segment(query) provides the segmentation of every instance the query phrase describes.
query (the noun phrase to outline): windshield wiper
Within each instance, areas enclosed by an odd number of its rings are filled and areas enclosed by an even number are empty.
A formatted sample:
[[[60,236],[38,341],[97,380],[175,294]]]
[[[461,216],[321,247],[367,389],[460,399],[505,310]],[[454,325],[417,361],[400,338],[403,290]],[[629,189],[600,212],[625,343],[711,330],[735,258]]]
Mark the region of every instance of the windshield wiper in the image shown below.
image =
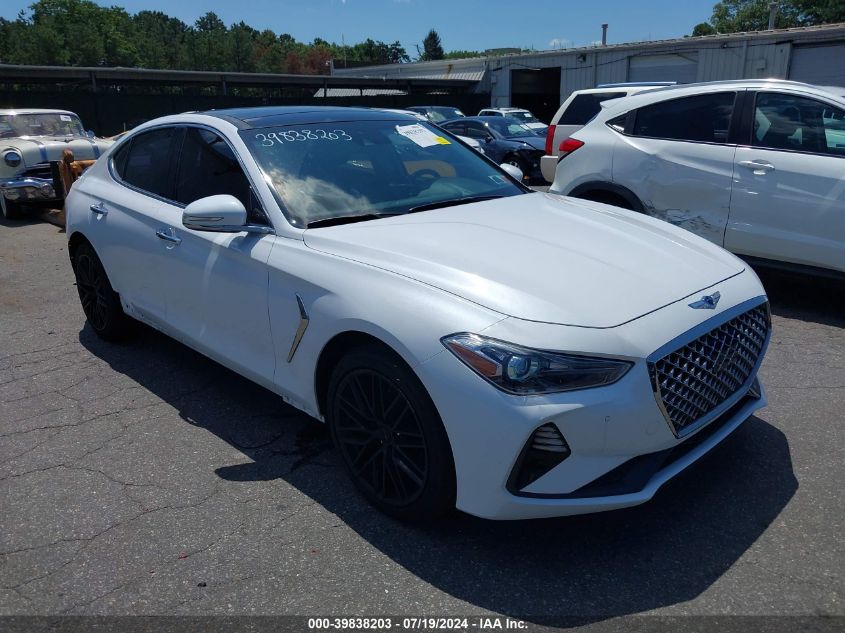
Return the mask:
[[[412,213],[465,204],[479,202],[501,198],[506,196],[498,195],[488,195],[486,196],[473,196],[439,201],[420,205],[412,207],[408,210],[408,213]]]
[[[307,228],[315,228],[332,226],[345,224],[399,215],[396,213],[368,213],[364,214],[345,216],[336,216],[312,221],[307,224]]]

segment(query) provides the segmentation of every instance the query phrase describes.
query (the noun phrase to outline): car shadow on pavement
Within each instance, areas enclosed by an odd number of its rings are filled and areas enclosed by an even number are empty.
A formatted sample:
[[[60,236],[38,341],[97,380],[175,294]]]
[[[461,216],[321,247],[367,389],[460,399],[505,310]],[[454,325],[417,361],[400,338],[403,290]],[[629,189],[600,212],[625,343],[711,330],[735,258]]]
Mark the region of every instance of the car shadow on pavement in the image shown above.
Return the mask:
[[[769,297],[773,315],[839,327],[845,327],[845,280],[813,277],[768,269],[756,269]]]
[[[38,224],[42,222],[39,216],[34,212],[23,215],[19,218],[11,219],[7,219],[0,215],[0,226],[12,228],[19,226]]]
[[[184,423],[207,429],[251,459],[250,463],[228,465],[209,463],[209,469],[228,483],[284,480],[337,516],[365,540],[426,583],[466,603],[475,611],[482,609],[546,625],[563,626],[586,624],[685,602],[699,596],[732,567],[776,518],[797,490],[786,436],[766,421],[765,410],[735,431],[724,443],[665,486],[650,503],[631,509],[587,516],[517,522],[486,521],[457,512],[425,527],[404,525],[375,511],[357,494],[341,468],[325,427],[286,405],[277,396],[166,337],[142,326],[135,340],[121,346],[101,342],[86,325],[79,339],[89,351],[178,409]],[[180,391],[176,386],[186,382],[203,387]]]

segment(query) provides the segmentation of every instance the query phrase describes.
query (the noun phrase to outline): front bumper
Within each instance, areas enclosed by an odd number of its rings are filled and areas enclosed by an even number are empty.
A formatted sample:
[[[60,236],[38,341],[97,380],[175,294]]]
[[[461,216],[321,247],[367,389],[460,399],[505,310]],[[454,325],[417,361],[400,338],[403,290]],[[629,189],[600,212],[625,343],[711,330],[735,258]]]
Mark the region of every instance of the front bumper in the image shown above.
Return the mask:
[[[632,506],[647,501],[665,483],[719,443],[766,402],[765,394],[755,379],[743,387],[730,407],[709,423],[679,438],[675,435],[655,400],[648,369],[648,357],[670,340],[694,329],[702,322],[702,314],[682,301],[628,323],[603,330],[504,319],[483,332],[485,336],[537,348],[610,355],[632,361],[635,365],[620,381],[605,387],[541,396],[512,396],[494,389],[446,350],[416,368],[439,410],[453,449],[457,480],[457,507],[465,512],[490,519],[524,519],[588,513]],[[544,475],[518,491],[508,491],[508,480],[525,445],[538,427],[551,423],[561,432],[572,453]],[[726,297],[742,298],[715,311],[727,320],[729,311],[762,291],[753,273],[744,273],[714,286]]]
[[[21,177],[5,180],[0,180],[0,194],[8,200],[14,202],[28,202],[51,201],[58,200],[59,196],[56,193],[56,188],[52,179],[39,178],[33,177]]]

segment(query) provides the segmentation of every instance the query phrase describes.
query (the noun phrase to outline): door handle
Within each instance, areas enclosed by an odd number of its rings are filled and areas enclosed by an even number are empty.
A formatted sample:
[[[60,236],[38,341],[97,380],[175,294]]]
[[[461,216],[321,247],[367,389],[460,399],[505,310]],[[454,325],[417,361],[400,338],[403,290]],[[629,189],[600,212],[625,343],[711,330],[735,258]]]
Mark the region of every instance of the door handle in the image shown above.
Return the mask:
[[[99,202],[89,206],[90,211],[98,215],[103,216],[107,214],[108,212],[103,202]]]
[[[181,243],[182,239],[172,234],[172,229],[158,229],[156,232],[156,236],[160,239],[177,245]]]
[[[765,175],[767,172],[775,170],[775,166],[768,162],[751,160],[745,160],[738,163],[741,166],[752,170],[755,175]]]

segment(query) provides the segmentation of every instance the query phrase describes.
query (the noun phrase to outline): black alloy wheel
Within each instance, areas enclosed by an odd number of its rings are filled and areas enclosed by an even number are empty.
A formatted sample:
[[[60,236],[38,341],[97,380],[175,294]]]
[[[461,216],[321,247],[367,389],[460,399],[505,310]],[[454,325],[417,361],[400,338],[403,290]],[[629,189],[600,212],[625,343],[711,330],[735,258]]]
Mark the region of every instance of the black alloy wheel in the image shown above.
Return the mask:
[[[113,341],[124,337],[127,332],[129,319],[122,310],[119,297],[112,288],[105,270],[94,249],[88,244],[80,244],[73,258],[73,265],[78,293],[85,316],[95,333],[103,339]]]
[[[342,359],[334,373],[329,387],[328,420],[334,442],[340,453],[347,471],[354,483],[371,503],[388,514],[400,519],[417,521],[435,518],[454,506],[454,467],[449,444],[440,418],[419,380],[401,360],[385,350],[374,347],[357,349]]]

